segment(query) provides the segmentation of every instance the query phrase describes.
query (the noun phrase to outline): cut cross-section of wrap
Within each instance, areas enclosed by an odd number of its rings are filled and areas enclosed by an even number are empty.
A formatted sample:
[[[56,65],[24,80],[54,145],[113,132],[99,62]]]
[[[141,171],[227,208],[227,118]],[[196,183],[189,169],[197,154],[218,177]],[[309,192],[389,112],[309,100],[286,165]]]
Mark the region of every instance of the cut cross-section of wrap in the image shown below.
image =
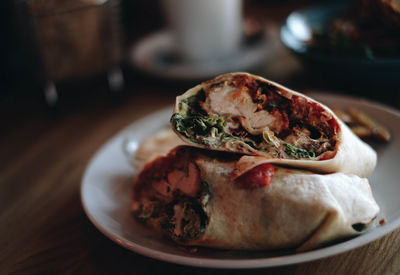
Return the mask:
[[[270,159],[272,162],[322,172],[340,172],[351,173],[364,177],[369,175],[373,170],[376,164],[376,154],[374,150],[351,132],[345,124],[341,122],[328,107],[300,93],[293,91],[273,82],[260,77],[245,73],[232,73],[220,76],[196,86],[177,98],[171,122],[174,131],[187,143],[193,146],[215,150],[262,156]]]
[[[146,165],[134,182],[133,193],[133,211],[138,219],[179,244],[190,246],[200,246],[225,249],[262,250],[285,248],[295,248],[299,250],[308,250],[335,240],[357,235],[364,231],[377,215],[379,208],[373,197],[367,180],[354,175],[339,173],[323,175],[301,170],[284,168],[267,163],[262,163],[255,166],[248,159],[242,162],[240,155],[213,152],[192,147],[182,146],[174,149],[167,156],[161,157]]]

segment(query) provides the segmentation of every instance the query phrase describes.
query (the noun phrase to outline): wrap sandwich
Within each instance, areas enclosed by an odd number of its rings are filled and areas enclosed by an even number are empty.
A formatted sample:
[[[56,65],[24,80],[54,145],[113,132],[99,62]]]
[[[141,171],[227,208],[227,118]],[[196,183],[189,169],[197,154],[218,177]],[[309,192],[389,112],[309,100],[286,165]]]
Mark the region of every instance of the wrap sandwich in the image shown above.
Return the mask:
[[[232,73],[219,76],[212,80],[200,84],[177,97],[174,112],[171,118],[172,129],[189,145],[207,149],[262,156],[269,159],[271,163],[286,165],[325,173],[338,172],[350,173],[363,177],[369,176],[376,164],[376,153],[371,147],[362,141],[326,106],[300,93],[293,91],[278,84],[260,77],[245,73]]]
[[[186,146],[178,146],[167,155],[160,157],[146,164],[134,181],[133,192],[133,212],[138,219],[179,244],[187,246],[200,246],[225,249],[256,250],[265,250],[285,248],[294,248],[298,250],[308,250],[335,240],[360,234],[378,214],[379,208],[374,200],[367,180],[354,175],[348,175],[341,173],[322,175],[307,171],[280,167],[267,162],[264,158],[212,151]]]

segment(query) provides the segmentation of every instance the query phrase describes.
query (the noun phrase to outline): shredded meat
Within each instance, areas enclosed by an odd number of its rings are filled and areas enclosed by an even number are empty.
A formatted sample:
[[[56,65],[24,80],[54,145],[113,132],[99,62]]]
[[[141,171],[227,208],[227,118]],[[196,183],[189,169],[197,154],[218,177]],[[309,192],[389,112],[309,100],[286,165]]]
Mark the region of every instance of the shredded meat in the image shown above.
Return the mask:
[[[303,149],[314,151],[318,155],[334,149],[336,142],[334,136],[339,127],[334,117],[321,106],[298,95],[289,94],[285,91],[280,91],[277,87],[248,76],[239,74],[234,76],[228,81],[223,82],[223,86],[219,81],[217,85],[210,85],[205,88],[206,95],[205,102],[200,103],[205,112],[223,116],[228,122],[239,123],[249,133],[254,136],[262,135],[265,130],[272,131],[275,137],[279,138],[281,141]],[[243,133],[238,134],[236,129],[231,134],[242,137],[246,137],[248,135]]]
[[[134,185],[137,192],[133,193],[140,198],[143,193],[149,194],[153,192],[152,189],[156,190],[155,194],[159,200],[170,200],[176,191],[194,198],[201,188],[199,171],[196,165],[193,161],[190,161],[189,150],[175,150],[165,157],[161,157],[146,165],[142,173],[139,174],[137,181],[139,184]]]

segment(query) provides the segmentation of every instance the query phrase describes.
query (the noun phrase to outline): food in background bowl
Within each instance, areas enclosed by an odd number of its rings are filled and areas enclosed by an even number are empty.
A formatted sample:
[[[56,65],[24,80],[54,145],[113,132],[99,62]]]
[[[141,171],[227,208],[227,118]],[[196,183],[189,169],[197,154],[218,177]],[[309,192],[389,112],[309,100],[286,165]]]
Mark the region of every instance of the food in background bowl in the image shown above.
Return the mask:
[[[307,43],[312,50],[335,54],[364,57],[368,59],[373,59],[381,57],[391,57],[395,56],[400,57],[400,1],[396,0],[361,0],[355,1],[352,6],[341,15],[329,22],[325,27],[318,30],[314,30],[312,37]]]
[[[400,53],[398,29],[391,34],[378,31],[374,33],[375,27],[362,30],[355,26],[352,22],[358,20],[354,16],[345,17],[352,5],[351,1],[339,1],[320,4],[294,11],[289,15],[280,30],[280,38],[284,45],[298,57],[305,69],[313,73],[312,77],[323,79],[336,89],[341,89],[345,91],[353,90],[366,95],[376,96],[376,89],[380,90],[382,94],[392,95],[400,83],[398,72],[400,68]],[[385,25],[379,20],[370,20],[379,24],[382,29],[386,29]]]

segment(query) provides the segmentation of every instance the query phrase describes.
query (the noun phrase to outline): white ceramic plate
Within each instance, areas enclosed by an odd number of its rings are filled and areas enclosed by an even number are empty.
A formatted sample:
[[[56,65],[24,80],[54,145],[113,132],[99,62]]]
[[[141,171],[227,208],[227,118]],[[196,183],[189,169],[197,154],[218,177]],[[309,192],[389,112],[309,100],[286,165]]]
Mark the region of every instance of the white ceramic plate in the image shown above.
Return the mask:
[[[370,230],[361,236],[326,247],[303,253],[294,253],[286,251],[274,252],[249,252],[216,250],[200,248],[197,253],[191,253],[186,249],[156,235],[134,219],[130,213],[130,191],[133,178],[136,172],[129,163],[127,156],[123,153],[123,147],[129,139],[130,149],[134,151],[137,144],[166,125],[171,114],[172,108],[162,110],[134,123],[116,135],[99,150],[90,162],[84,175],[81,188],[81,197],[84,210],[94,225],[104,234],[117,243],[135,252],[160,260],[181,264],[196,266],[220,268],[253,268],[277,266],[304,262],[314,260],[333,255],[364,245],[385,235],[400,226],[400,201],[398,197],[400,191],[398,162],[400,162],[400,113],[393,109],[364,100],[335,95],[321,94],[312,94],[314,98],[331,106],[341,108],[354,107],[366,112],[388,128],[392,134],[392,141],[388,144],[374,146],[378,153],[378,166],[370,178],[371,185],[376,199],[381,208],[381,213],[377,220],[384,217],[388,223]]]

